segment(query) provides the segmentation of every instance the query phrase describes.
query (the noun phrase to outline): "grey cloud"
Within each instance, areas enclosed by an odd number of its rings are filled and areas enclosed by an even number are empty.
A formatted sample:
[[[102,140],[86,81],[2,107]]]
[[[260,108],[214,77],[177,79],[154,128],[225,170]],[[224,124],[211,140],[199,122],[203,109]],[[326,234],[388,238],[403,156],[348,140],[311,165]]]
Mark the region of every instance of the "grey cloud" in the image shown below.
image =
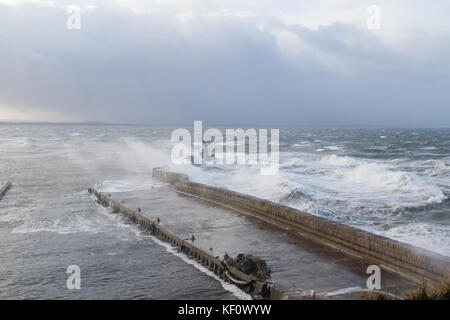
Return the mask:
[[[418,125],[426,126],[450,125],[449,92],[445,88],[448,81],[449,63],[442,65],[439,77],[408,58],[383,45],[375,36],[349,25],[337,24],[315,30],[294,26],[287,27],[316,50],[331,54],[354,70],[354,76],[343,75],[328,68],[311,51],[300,54],[294,61],[281,53],[269,29],[259,29],[251,19],[242,19],[231,16],[213,19],[197,17],[187,30],[180,31],[178,23],[172,15],[137,15],[127,11],[97,10],[83,14],[82,30],[69,32],[65,27],[66,15],[55,9],[42,9],[16,10],[0,6],[0,19],[7,28],[0,28],[0,104],[29,108],[33,110],[47,109],[82,115],[87,120],[146,123],[158,125],[192,124],[193,119],[200,119],[208,124],[261,125]]]

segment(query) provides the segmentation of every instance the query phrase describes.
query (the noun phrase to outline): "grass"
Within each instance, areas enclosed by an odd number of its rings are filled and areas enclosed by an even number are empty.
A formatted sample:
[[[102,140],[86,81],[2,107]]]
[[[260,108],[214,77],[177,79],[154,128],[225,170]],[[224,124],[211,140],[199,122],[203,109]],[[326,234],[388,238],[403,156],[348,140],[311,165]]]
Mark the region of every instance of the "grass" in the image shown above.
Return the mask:
[[[406,294],[406,300],[429,300],[429,297],[427,293],[427,286],[425,281],[423,281],[421,285],[416,289]]]
[[[450,279],[448,279],[440,284],[432,293],[431,297],[432,299],[445,300],[450,300]]]
[[[390,295],[383,292],[380,292],[377,291],[373,292],[366,292],[361,295],[361,298],[364,300],[399,300],[395,297]]]
[[[447,279],[439,284],[438,286],[432,289],[428,289],[425,281],[416,289],[406,294],[404,298],[406,300],[450,300],[450,279]],[[361,294],[361,298],[365,300],[395,300],[402,299],[379,291],[372,292]]]

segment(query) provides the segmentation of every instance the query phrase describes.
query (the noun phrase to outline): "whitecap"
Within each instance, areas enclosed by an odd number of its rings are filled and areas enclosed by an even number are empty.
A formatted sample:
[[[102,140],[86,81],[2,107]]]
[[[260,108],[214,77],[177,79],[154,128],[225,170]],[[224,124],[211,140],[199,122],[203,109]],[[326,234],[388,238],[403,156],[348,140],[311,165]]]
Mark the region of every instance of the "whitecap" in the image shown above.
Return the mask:
[[[446,164],[446,163],[442,161],[438,161],[433,167],[426,170],[425,173],[430,176],[437,176],[437,177],[441,176],[445,176],[450,174],[450,166]]]
[[[159,181],[156,181],[150,178],[145,180],[141,179],[131,179],[109,180],[105,180],[99,185],[99,189],[103,192],[111,192],[109,193],[118,192],[128,192],[133,191],[148,190],[165,185]]]
[[[373,197],[380,198],[384,198],[384,203],[395,204],[405,207],[412,207],[423,206],[432,203],[440,203],[447,199],[442,190],[431,182],[417,176],[412,173],[392,170],[381,164],[375,163],[364,163],[350,169],[338,170],[337,172],[340,177],[339,183],[347,185],[349,189],[360,194],[364,193]]]
[[[334,151],[342,150],[343,148],[344,147],[336,146],[328,146],[324,147],[324,149]]]
[[[176,256],[188,264],[192,265],[203,273],[212,278],[213,278],[219,282],[223,288],[231,293],[237,298],[243,300],[254,300],[251,296],[240,289],[236,286],[225,281],[218,276],[213,272],[196,261],[191,259],[181,252],[179,252],[177,247],[173,247],[169,244],[158,239],[158,238],[151,236],[150,238],[156,243],[163,247],[165,247],[167,252],[172,254]]]
[[[425,222],[409,222],[411,223],[398,225],[389,229],[389,230],[384,231],[384,235],[390,238],[412,244],[416,246],[436,252],[446,256],[450,256],[450,238],[448,235],[450,231],[448,227],[444,226],[435,225]]]
[[[356,164],[357,163],[353,158],[346,156],[328,155],[330,156],[326,156],[322,157],[320,161],[322,164],[334,166],[351,166]]]
[[[280,164],[280,168],[294,168],[305,164],[305,161],[301,159],[297,158],[295,158],[290,160],[289,160]]]

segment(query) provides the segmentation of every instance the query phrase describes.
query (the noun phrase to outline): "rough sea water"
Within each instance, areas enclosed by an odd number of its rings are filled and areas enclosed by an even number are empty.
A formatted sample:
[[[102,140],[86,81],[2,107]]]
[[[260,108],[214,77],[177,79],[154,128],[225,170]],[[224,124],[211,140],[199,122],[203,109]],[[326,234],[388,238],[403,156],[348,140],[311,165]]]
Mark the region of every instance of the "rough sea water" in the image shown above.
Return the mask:
[[[24,125],[2,124],[0,128],[0,181],[10,180],[14,185],[0,202],[0,299],[14,298],[137,299],[223,299],[246,298],[240,292],[210,276],[206,271],[194,267],[167,246],[157,241],[99,205],[88,195],[86,189],[95,184],[106,192],[137,191],[150,193],[162,184],[151,179],[152,169],[157,166],[170,165],[171,137],[172,129],[142,126],[71,125]],[[220,186],[285,204],[305,211],[450,256],[450,129],[314,129],[280,128],[280,171],[274,176],[261,176],[258,168],[242,165],[183,166],[174,169],[187,173],[194,181]],[[81,267],[81,290],[67,290],[66,285],[66,267],[73,264]]]

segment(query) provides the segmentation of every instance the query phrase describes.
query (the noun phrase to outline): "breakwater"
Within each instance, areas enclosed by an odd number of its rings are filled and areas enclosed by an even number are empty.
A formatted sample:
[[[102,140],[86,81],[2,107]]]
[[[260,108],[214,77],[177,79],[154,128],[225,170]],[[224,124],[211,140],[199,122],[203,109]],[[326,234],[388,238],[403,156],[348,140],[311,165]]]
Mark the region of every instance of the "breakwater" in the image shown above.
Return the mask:
[[[11,188],[12,184],[10,182],[6,182],[2,187],[1,185],[0,194],[0,199],[5,195],[7,191]]]
[[[199,247],[195,246],[194,243],[180,238],[165,228],[159,223],[131,209],[116,201],[112,200],[110,196],[90,187],[89,192],[95,195],[99,204],[111,208],[112,213],[120,213],[136,224],[140,227],[148,231],[154,236],[161,240],[169,243],[191,258],[210,270],[224,280],[235,285],[256,298],[276,300],[283,299],[289,298],[276,288],[272,282],[261,280],[255,277],[242,272],[236,268],[233,267]],[[167,175],[169,180],[173,175]]]
[[[420,283],[425,280],[432,286],[450,277],[450,258],[430,251],[397,241],[323,218],[306,213],[293,208],[225,189],[206,185],[190,181],[185,175],[167,171],[157,167],[153,171],[154,178],[174,184],[176,191],[224,206],[262,219],[281,226],[303,236],[357,258],[369,264],[375,264],[385,269],[400,275],[415,282]]]

